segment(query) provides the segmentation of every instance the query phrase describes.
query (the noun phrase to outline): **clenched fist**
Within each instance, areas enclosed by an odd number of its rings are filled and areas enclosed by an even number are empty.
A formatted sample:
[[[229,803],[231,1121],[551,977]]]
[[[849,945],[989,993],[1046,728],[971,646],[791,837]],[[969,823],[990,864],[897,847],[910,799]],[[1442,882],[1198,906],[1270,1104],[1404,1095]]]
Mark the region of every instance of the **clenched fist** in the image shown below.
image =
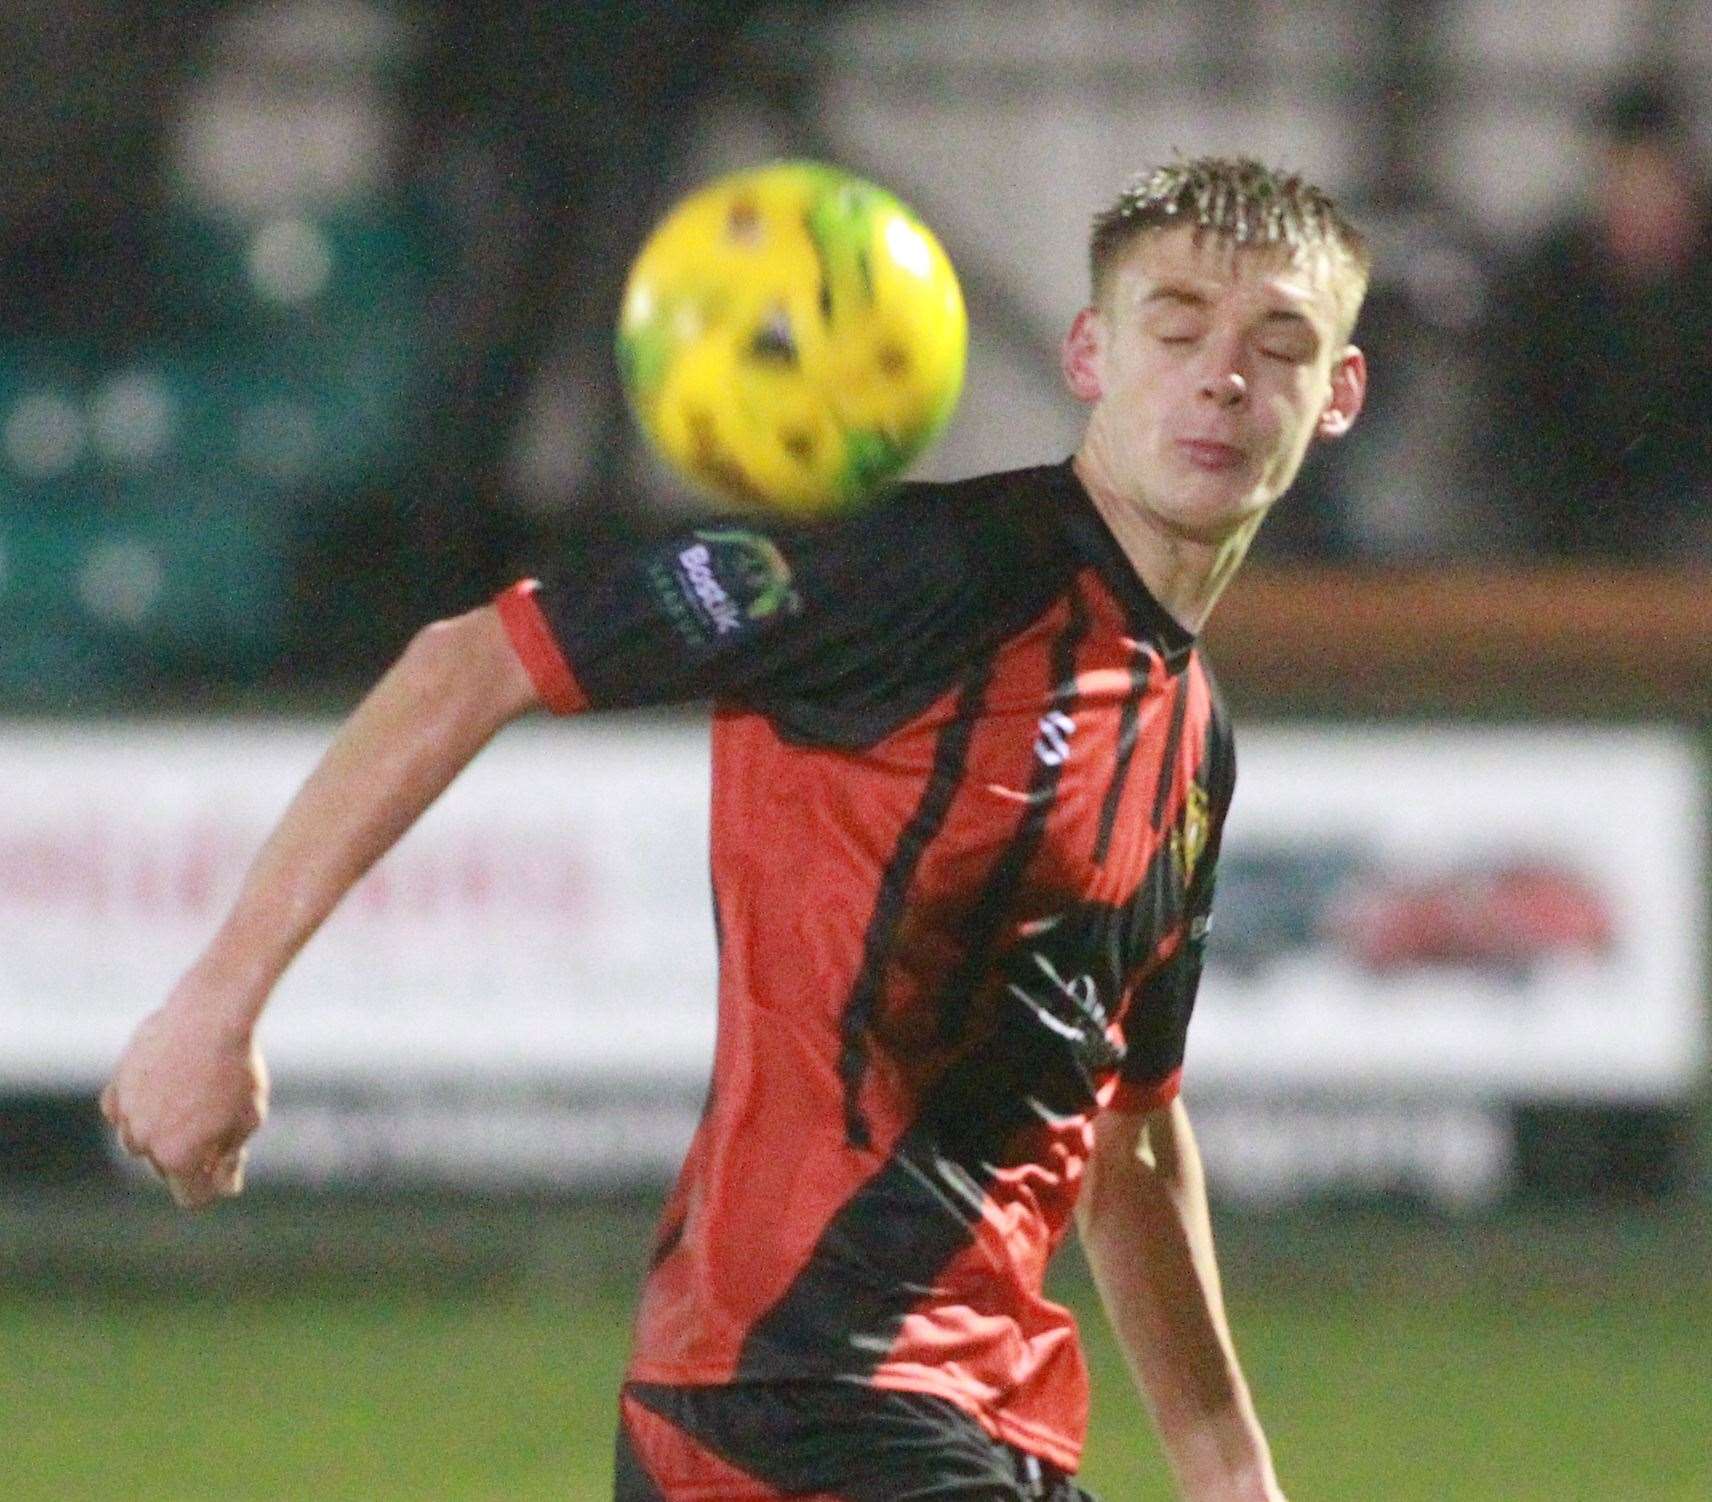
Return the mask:
[[[247,1139],[259,1128],[266,1114],[268,1083],[264,1062],[248,1031],[225,1030],[209,1022],[210,1012],[187,982],[164,1006],[143,1020],[128,1043],[101,1098],[101,1108],[126,1152],[143,1159],[161,1176],[179,1206],[197,1209],[241,1191]]]

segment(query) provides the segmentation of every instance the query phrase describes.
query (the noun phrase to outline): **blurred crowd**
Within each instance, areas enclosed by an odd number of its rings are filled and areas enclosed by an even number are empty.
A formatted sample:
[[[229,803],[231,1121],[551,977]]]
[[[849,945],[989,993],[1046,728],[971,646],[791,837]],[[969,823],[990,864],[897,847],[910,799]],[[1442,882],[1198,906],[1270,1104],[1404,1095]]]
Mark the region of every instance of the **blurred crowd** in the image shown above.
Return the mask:
[[[178,684],[363,673],[425,614],[469,603],[526,568],[661,518],[660,478],[639,461],[610,367],[610,325],[626,260],[682,173],[691,126],[710,92],[764,94],[775,113],[812,113],[814,77],[754,74],[734,46],[759,7],[751,0],[553,7],[475,0],[422,15],[361,0],[178,1],[146,10],[83,0],[89,14],[21,0],[10,23],[24,41],[3,67],[14,163],[0,215],[0,701],[67,703]],[[1585,177],[1550,227],[1511,244],[1434,202],[1350,202],[1379,242],[1377,281],[1359,334],[1376,372],[1371,407],[1349,442],[1313,455],[1295,496],[1267,525],[1258,552],[1274,560],[1547,560],[1675,566],[1712,563],[1712,269],[1706,165],[1694,134],[1691,81],[1651,71],[1607,77],[1587,100]],[[111,91],[103,110],[77,114],[91,88]]]
[[[1712,562],[1712,252],[1705,173],[1684,104],[1665,78],[1628,82],[1599,103],[1595,125],[1599,144],[1587,209],[1566,218],[1498,273],[1480,410],[1479,450],[1502,510],[1514,519],[1516,544],[1532,556]]]
[[[1376,403],[1346,451],[1320,454],[1297,508],[1274,517],[1265,547],[1276,554],[1347,559],[1418,554],[1667,566],[1712,563],[1712,209],[1704,161],[1680,85],[1665,73],[1645,73],[1617,80],[1589,108],[1590,151],[1584,189],[1547,228],[1517,248],[1477,250],[1474,237],[1444,224],[1408,219],[1393,233],[1389,263],[1382,249],[1374,293],[1358,334],[1377,372]],[[1386,516],[1363,515],[1365,500],[1388,492],[1403,499]]]

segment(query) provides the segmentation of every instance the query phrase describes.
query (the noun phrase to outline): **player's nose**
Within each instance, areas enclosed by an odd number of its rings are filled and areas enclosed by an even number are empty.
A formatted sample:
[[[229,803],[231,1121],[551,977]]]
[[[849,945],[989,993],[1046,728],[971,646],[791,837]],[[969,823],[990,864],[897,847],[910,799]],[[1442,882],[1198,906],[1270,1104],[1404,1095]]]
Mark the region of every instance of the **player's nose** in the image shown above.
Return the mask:
[[[1247,381],[1240,371],[1225,364],[1204,376],[1200,386],[1200,395],[1222,408],[1231,408],[1239,405],[1247,399]]]

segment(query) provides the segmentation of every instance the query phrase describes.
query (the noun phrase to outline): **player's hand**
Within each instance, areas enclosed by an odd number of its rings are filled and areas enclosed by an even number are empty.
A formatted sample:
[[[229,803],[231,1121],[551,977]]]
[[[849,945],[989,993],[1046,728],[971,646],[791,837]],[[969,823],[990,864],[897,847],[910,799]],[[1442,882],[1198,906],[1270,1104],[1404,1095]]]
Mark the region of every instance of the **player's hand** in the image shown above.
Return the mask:
[[[241,1192],[247,1140],[265,1119],[268,1083],[264,1062],[248,1031],[226,1031],[209,1023],[210,1009],[199,1005],[195,983],[187,978],[165,1005],[142,1021],[118,1061],[111,1081],[101,1095],[101,1109],[126,1152],[143,1159],[161,1176],[176,1202],[183,1208],[196,1209]]]

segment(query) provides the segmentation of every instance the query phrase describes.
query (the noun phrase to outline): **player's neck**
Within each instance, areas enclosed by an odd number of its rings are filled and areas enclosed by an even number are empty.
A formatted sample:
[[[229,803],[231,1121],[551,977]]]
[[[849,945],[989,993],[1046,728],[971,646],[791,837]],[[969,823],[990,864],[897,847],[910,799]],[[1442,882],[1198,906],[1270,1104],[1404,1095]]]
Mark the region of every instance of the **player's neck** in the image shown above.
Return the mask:
[[[1263,518],[1259,515],[1229,536],[1213,544],[1190,538],[1166,526],[1147,504],[1126,497],[1105,481],[1097,464],[1082,450],[1073,457],[1072,466],[1091,500],[1150,594],[1170,615],[1191,632],[1199,634],[1221,594],[1241,564]]]

